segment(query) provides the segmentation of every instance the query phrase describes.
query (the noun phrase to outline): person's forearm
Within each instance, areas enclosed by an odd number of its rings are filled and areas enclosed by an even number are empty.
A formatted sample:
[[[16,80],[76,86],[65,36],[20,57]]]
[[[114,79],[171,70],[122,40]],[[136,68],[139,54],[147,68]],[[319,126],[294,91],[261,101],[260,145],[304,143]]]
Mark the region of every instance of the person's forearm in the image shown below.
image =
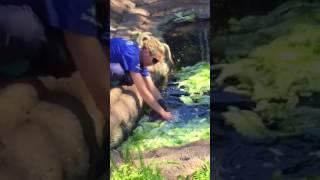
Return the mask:
[[[157,89],[159,88],[154,87],[152,90],[153,93],[157,100],[158,100],[163,98],[159,90]]]
[[[87,37],[70,33],[65,33],[65,36],[67,47],[70,51],[76,65],[79,71],[82,78],[86,84],[99,109],[103,112],[104,116],[106,117],[108,113],[108,107],[109,97],[108,93],[109,85],[109,78],[107,77],[108,73],[107,62],[107,57],[103,51],[102,47],[97,39],[91,37]]]
[[[164,113],[165,111],[160,105],[157,101],[153,95],[149,90],[145,81],[139,73],[130,73],[136,87],[139,93],[143,99],[150,107],[151,108],[160,114]]]
[[[154,81],[150,78],[152,77],[147,77],[143,79],[145,80],[145,81],[149,90],[152,94],[157,100],[162,99],[162,96],[160,92],[153,82]]]
[[[140,94],[146,103],[154,110],[160,114],[164,112],[165,111],[157,101],[157,99],[155,99],[153,95],[148,91],[143,91],[141,92],[139,91]]]
[[[157,100],[162,99],[161,93],[159,91],[155,86],[149,88],[150,91]]]

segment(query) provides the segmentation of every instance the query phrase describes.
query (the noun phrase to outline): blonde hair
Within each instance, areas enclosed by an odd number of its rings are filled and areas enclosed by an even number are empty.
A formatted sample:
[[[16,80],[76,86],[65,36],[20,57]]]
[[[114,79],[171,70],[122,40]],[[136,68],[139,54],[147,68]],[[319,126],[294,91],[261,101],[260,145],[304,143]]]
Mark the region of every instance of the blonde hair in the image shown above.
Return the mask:
[[[162,57],[158,60],[164,63],[165,59],[168,59],[173,65],[174,63],[171,55],[171,51],[169,47],[166,43],[160,42],[160,40],[152,36],[150,32],[138,32],[136,35],[135,40],[138,44],[140,48],[148,48],[146,49],[150,50],[151,54],[156,57]]]

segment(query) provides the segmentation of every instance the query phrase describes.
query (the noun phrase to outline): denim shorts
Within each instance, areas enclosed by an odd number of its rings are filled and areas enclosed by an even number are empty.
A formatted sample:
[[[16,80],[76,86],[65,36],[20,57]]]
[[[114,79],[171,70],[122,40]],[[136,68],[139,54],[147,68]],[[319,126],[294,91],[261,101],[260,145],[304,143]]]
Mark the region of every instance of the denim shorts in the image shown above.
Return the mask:
[[[9,75],[9,76],[13,75],[17,76],[26,72],[31,74],[40,75],[44,74],[47,75],[52,75],[57,77],[70,75],[75,69],[75,67],[70,55],[65,47],[62,32],[52,28],[45,27],[38,16],[33,12],[32,8],[26,5],[19,6],[13,5],[0,5],[0,75],[3,76]]]
[[[39,50],[43,44],[46,40],[45,33],[44,29],[37,16],[33,13],[32,9],[28,6],[0,5],[0,64],[9,62],[10,61],[23,58],[24,59],[32,59]]]

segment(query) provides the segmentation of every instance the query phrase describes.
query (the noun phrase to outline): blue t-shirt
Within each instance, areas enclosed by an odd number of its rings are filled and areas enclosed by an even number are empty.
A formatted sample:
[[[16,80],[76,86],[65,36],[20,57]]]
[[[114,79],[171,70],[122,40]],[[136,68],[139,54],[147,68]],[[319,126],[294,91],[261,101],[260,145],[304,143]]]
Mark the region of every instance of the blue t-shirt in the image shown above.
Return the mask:
[[[113,38],[111,39],[110,40],[110,63],[119,63],[126,72],[130,72],[141,73],[141,75],[145,77],[150,75],[150,74],[147,68],[143,67],[140,63],[140,50],[137,44],[132,41],[124,39],[125,38]]]
[[[29,6],[33,11],[39,18],[45,26],[56,28],[62,30],[80,34],[85,35],[98,37],[98,29],[101,25],[97,22],[95,12],[95,0],[0,0],[0,5],[8,5]]]

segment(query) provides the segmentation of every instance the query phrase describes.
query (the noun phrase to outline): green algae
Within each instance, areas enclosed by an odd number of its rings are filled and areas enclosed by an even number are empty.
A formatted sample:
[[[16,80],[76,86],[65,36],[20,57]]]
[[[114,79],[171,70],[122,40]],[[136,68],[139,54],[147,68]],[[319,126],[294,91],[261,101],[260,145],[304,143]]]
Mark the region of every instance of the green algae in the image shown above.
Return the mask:
[[[277,131],[282,132],[295,134],[313,130],[306,126],[308,123],[319,126],[314,119],[319,117],[315,110],[296,108],[300,101],[301,97],[310,97],[315,93],[320,92],[320,73],[319,69],[320,65],[319,57],[320,51],[320,28],[319,24],[320,4],[297,3],[289,5],[285,4],[273,11],[262,18],[267,18],[267,16],[274,16],[282,13],[286,17],[278,17],[281,19],[273,19],[273,24],[278,26],[283,25],[286,29],[286,33],[282,33],[275,36],[264,43],[257,44],[248,51],[246,57],[239,58],[235,58],[227,64],[219,64],[214,66],[214,70],[222,71],[215,80],[216,85],[221,86],[229,85],[224,90],[250,96],[257,104],[256,108],[252,111],[232,110],[224,114],[226,121],[234,126],[242,135],[253,137],[260,137],[269,136],[270,133],[267,127],[273,124],[277,124]],[[256,21],[262,17],[249,17],[241,22],[237,22],[233,19],[233,24],[239,25],[248,23],[253,25],[252,21]],[[253,29],[257,32],[264,29]],[[312,113],[308,115],[306,111]]]
[[[315,2],[313,3],[301,1],[289,1],[281,5],[277,8],[265,15],[261,16],[247,16],[240,19],[231,18],[229,21],[230,27],[228,33],[230,34],[221,35],[213,39],[214,45],[213,51],[216,55],[218,54],[224,56],[223,60],[219,59],[218,61],[237,61],[239,57],[243,57],[248,56],[248,54],[257,47],[268,43],[280,37],[291,33],[293,28],[298,24],[312,24],[316,25],[319,24],[320,18],[320,4]]]
[[[204,94],[209,92],[210,90],[210,64],[207,62],[200,62],[192,66],[183,67],[176,75],[178,82],[178,87],[183,89],[189,93],[191,95],[187,96],[182,96],[180,99],[186,104],[191,104],[199,102],[205,103],[208,98],[209,97]]]
[[[147,122],[148,118],[144,117],[139,123],[137,128],[133,131],[133,135],[129,137],[127,141],[123,143],[120,147],[122,151],[129,150],[136,153],[139,148],[143,152],[148,150],[152,150],[163,147],[175,147],[184,145],[195,141],[209,139],[210,137],[210,122],[209,117],[196,119],[195,121],[186,124],[182,126],[177,126],[173,123],[156,121],[158,122]]]

